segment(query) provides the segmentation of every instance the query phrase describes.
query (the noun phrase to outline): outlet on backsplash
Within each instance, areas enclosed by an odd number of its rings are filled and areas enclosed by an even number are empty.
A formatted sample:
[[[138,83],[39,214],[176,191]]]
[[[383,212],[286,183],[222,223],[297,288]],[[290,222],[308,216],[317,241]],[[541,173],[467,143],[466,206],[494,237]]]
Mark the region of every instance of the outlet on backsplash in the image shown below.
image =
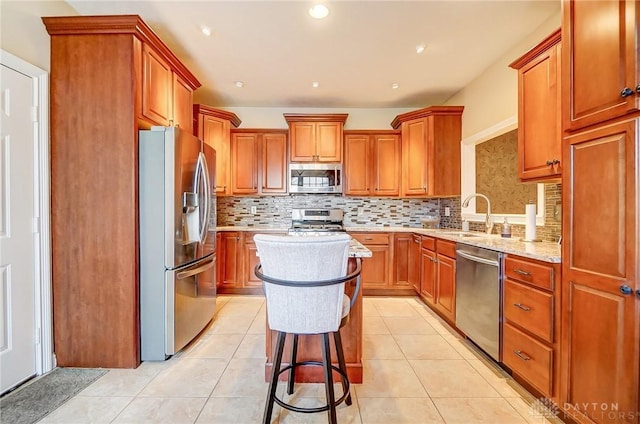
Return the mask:
[[[257,207],[255,206],[251,206],[251,214],[255,215],[256,213],[257,215]]]

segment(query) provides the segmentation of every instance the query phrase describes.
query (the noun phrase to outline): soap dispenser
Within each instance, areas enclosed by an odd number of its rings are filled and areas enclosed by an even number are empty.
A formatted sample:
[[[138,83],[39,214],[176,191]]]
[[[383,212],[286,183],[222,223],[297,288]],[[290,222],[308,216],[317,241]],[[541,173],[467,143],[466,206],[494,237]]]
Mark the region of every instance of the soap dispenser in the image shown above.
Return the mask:
[[[503,222],[501,236],[504,238],[510,238],[511,236],[511,226],[508,222],[508,219],[505,217]]]

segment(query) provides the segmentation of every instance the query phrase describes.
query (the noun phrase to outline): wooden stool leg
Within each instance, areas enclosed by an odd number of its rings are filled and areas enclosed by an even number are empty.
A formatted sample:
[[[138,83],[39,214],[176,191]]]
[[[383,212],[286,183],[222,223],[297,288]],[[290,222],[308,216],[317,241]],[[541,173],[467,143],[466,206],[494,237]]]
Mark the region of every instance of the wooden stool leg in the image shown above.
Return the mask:
[[[327,333],[323,333],[323,347],[322,352],[324,373],[325,377],[325,383],[326,397],[329,408],[328,412],[329,416],[329,424],[337,424],[337,420],[335,402],[332,373],[333,373],[331,360],[329,334]]]
[[[289,377],[287,391],[289,395],[293,394],[295,377],[296,362],[297,358],[298,336],[297,334],[294,334],[291,357],[291,368],[289,372]]]
[[[270,424],[272,415],[279,374],[286,337],[286,333],[282,332],[278,332],[278,336],[272,371],[271,379],[269,384],[268,395],[266,402],[263,418],[263,424]]]
[[[334,333],[334,338],[337,356],[338,356],[338,364],[340,368],[346,375],[347,371],[342,344],[341,337],[339,330]],[[348,389],[347,378],[341,377],[342,382],[343,392],[346,393]],[[345,401],[346,405],[352,405],[352,399],[350,393],[349,393]]]

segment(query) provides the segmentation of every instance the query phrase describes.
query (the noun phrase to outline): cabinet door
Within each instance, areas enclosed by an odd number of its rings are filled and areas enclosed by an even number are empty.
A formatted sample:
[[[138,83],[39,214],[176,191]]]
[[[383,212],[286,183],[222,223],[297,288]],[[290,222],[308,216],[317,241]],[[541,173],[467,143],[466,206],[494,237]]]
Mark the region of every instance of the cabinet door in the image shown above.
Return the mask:
[[[411,246],[409,251],[408,272],[408,281],[410,286],[413,287],[416,293],[420,294],[420,278],[421,256],[420,236],[413,234],[412,239]]]
[[[142,106],[142,115],[154,123],[163,126],[169,125],[172,115],[172,98],[173,74],[169,65],[151,48],[145,44],[142,49],[143,59]]]
[[[336,122],[318,122],[316,129],[316,156],[315,160],[321,162],[342,162],[342,132],[343,124]]]
[[[437,274],[436,263],[437,261],[435,252],[425,249],[421,249],[421,276],[420,291],[421,295],[426,302],[432,305],[435,305],[436,291],[436,278]]]
[[[635,0],[617,1],[573,1],[565,0],[563,6],[563,68],[563,92],[565,129],[572,130],[620,116],[638,109],[640,93],[635,90],[640,83],[638,79],[638,56],[636,44],[638,20]]]
[[[416,119],[418,120],[409,121],[402,124],[402,158],[402,194],[406,196],[424,196],[427,191],[426,181],[427,163],[427,148],[426,150],[427,124],[426,119]]]
[[[215,191],[218,196],[230,195],[231,191],[231,172],[230,163],[231,159],[230,150],[230,122],[226,120],[206,115],[201,115],[200,124],[199,137],[206,143],[213,147],[216,152],[216,184]]]
[[[401,288],[403,289],[412,287],[409,281],[409,274],[410,270],[409,259],[413,242],[413,238],[412,234],[407,234],[397,233],[395,236],[393,257],[394,255],[394,278],[391,285],[395,288]]]
[[[316,145],[315,141],[316,137],[316,125],[311,122],[292,122],[290,125],[290,160],[293,162],[311,162],[315,161],[316,153]]]
[[[287,133],[263,133],[261,140],[262,167],[261,176],[261,193],[266,194],[283,194],[287,193]]]
[[[519,117],[518,140],[518,165],[519,177],[524,180],[548,177],[559,177],[560,172],[561,144],[559,59],[560,45],[555,45],[519,70]]]
[[[371,169],[369,136],[360,134],[349,134],[345,136],[345,154],[344,173],[345,195],[355,195],[364,196],[369,195],[369,174]]]
[[[240,237],[240,233],[236,232],[222,232],[220,241],[221,251],[218,257],[218,266],[221,267],[222,273],[221,277],[219,281],[219,286],[230,288],[240,288],[241,286],[240,272],[242,265],[242,254]]]
[[[258,287],[262,287],[262,281],[256,277],[254,270],[255,270],[255,266],[259,263],[259,259],[257,255],[257,249],[255,243],[245,243],[244,248],[244,268],[243,287],[251,288]]]
[[[455,322],[455,300],[456,260],[440,254],[437,254],[437,300],[436,307],[448,318],[451,323]]]
[[[638,206],[640,202],[640,189],[638,185],[638,121],[634,120],[565,138],[565,171],[563,189],[564,229],[562,275],[562,401],[574,407],[595,423],[614,422],[603,415],[599,405],[617,405],[617,411],[640,411],[638,388],[639,384],[640,330],[639,298],[634,293],[640,286],[638,279],[639,239]],[[619,420],[615,422],[639,422],[636,414],[635,419]]]
[[[179,128],[191,134],[193,131],[193,92],[184,80],[174,73],[173,76],[173,112],[172,114],[174,125],[179,126]]]
[[[372,140],[373,146],[373,171],[374,173],[371,190],[371,194],[378,196],[395,196],[399,195],[400,185],[400,173],[401,153],[399,135],[374,135]]]
[[[231,135],[231,151],[232,163],[231,167],[232,173],[232,194],[255,194],[258,192],[257,185],[258,163],[257,159],[258,147],[258,133],[235,133]]]
[[[362,287],[365,289],[381,289],[388,288],[389,284],[389,245],[365,245],[372,253],[373,257],[364,259],[362,263],[362,275],[361,273]]]

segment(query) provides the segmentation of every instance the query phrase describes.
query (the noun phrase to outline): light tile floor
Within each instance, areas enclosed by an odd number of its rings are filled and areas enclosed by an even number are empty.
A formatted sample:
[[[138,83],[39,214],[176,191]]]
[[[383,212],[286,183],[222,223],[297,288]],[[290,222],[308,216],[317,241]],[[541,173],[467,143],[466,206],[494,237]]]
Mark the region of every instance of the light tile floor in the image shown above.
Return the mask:
[[[529,406],[534,399],[510,378],[476,352],[416,297],[365,297],[364,303],[363,356],[364,384],[352,386],[353,406],[340,405],[338,411],[339,423],[382,424],[412,424],[433,423],[462,424],[480,423],[501,424],[538,424],[551,423]],[[264,298],[259,296],[219,296],[216,315],[213,322],[198,339],[168,361],[144,363],[135,370],[113,369],[40,422],[65,424],[82,423],[164,423],[179,424],[184,423],[247,424],[260,423],[267,390],[264,380],[265,342],[265,321]],[[293,397],[300,406],[319,405],[324,401],[324,389],[322,384],[297,384]],[[276,406],[272,423],[327,423],[326,413],[300,414],[281,409]],[[288,399],[281,384],[280,395]]]

